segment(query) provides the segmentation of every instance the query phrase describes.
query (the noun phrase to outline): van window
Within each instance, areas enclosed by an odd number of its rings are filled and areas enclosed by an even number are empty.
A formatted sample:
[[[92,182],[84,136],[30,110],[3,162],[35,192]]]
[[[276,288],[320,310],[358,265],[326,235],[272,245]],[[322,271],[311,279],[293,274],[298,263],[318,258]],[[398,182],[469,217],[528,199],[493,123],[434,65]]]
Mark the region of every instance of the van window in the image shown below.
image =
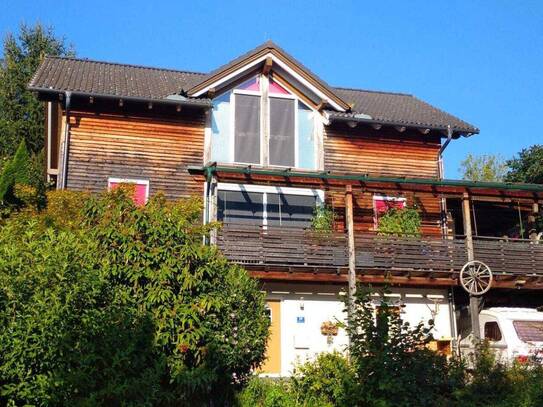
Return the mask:
[[[502,334],[499,327],[498,323],[494,321],[490,322],[486,322],[484,326],[484,335],[485,339],[493,342],[497,342],[501,340],[502,338]]]
[[[525,342],[533,341],[534,342],[543,342],[543,321],[512,321],[517,334],[520,339]]]

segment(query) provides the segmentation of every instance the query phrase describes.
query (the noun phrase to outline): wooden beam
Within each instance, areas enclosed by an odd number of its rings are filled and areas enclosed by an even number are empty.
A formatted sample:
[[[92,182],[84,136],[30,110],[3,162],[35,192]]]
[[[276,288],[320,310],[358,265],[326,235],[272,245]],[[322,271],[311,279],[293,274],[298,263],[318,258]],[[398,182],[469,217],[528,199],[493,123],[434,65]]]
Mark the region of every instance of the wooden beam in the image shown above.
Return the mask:
[[[468,193],[464,193],[462,199],[462,209],[465,239],[468,261],[474,261],[474,253],[470,206],[470,198]],[[469,305],[471,318],[472,334],[476,340],[480,340],[479,308],[480,298],[470,294],[470,301]]]
[[[348,238],[348,263],[349,267],[348,278],[349,306],[350,310],[353,304],[354,304],[356,288],[356,255],[355,250],[353,204],[353,194],[351,185],[347,185],[345,188],[345,215]]]
[[[323,99],[322,99],[320,103],[317,105],[316,109],[319,111],[321,111],[326,105],[328,103],[327,100]]]
[[[262,69],[262,74],[264,75],[268,75],[271,70],[273,64],[273,60],[271,56],[268,56],[266,59]]]

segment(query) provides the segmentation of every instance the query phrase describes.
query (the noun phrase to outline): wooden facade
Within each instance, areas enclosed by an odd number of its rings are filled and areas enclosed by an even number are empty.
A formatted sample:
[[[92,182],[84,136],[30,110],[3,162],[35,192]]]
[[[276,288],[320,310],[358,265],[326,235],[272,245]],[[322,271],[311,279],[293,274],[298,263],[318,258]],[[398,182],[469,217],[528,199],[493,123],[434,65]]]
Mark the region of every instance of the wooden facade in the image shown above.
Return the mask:
[[[67,189],[84,190],[99,192],[106,189],[108,177],[149,180],[150,194],[161,192],[168,198],[173,199],[195,195],[201,196],[203,192],[203,185],[188,174],[187,169],[188,165],[201,165],[203,160],[205,114],[197,116],[183,116],[175,118],[156,118],[129,116],[116,114],[104,114],[96,115],[92,113],[79,111],[70,113],[70,134],[67,179]]]
[[[324,139],[324,160],[325,170],[340,173],[366,174],[374,176],[383,176],[425,178],[439,178],[439,151],[441,144],[439,135],[431,134],[424,135],[415,130],[398,131],[392,127],[376,130],[369,126],[358,126],[352,129],[343,122],[326,128]],[[396,197],[405,197],[408,206],[418,208],[421,214],[423,234],[440,235],[443,229],[441,224],[442,202],[441,198],[431,193],[407,194],[397,190],[383,190],[380,194]],[[367,232],[375,230],[373,199],[373,193],[355,193],[353,197],[354,224],[355,230]],[[344,230],[344,201],[342,193],[330,193],[327,200],[337,213],[337,230]]]

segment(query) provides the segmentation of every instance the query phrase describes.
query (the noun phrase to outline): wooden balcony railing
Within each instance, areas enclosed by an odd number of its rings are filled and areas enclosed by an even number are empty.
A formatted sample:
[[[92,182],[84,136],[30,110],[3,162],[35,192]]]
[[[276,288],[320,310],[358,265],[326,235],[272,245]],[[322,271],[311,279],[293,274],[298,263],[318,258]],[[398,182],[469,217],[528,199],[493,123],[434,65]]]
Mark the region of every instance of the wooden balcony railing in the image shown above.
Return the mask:
[[[244,265],[249,269],[266,270],[310,271],[316,273],[346,274],[348,265],[347,234],[335,232],[327,234],[320,234],[310,230],[291,228],[264,227],[239,225],[223,225],[217,235],[217,245],[228,259],[236,263]],[[355,238],[357,273],[405,275],[414,277],[419,276],[434,278],[457,278],[462,267],[467,261],[467,251],[463,238],[411,237],[384,236],[367,233],[356,233]],[[486,238],[474,238],[474,247],[475,259],[485,262],[491,269],[497,278],[535,277],[543,280],[543,243],[537,244],[529,240]]]

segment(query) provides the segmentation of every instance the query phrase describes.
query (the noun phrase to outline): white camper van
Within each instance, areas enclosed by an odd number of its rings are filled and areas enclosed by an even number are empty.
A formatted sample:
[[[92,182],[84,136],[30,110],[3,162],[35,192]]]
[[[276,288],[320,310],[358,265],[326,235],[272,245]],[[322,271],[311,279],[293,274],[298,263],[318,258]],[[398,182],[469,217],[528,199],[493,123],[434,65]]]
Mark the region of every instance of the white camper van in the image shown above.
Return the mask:
[[[541,358],[543,349],[543,313],[534,309],[524,308],[489,308],[480,312],[479,317],[481,338],[487,340],[491,349],[495,351],[499,359],[503,361],[511,361],[516,360],[520,362],[524,362],[531,358]],[[471,335],[460,340],[460,352],[462,356],[466,356],[473,352],[473,339]]]

